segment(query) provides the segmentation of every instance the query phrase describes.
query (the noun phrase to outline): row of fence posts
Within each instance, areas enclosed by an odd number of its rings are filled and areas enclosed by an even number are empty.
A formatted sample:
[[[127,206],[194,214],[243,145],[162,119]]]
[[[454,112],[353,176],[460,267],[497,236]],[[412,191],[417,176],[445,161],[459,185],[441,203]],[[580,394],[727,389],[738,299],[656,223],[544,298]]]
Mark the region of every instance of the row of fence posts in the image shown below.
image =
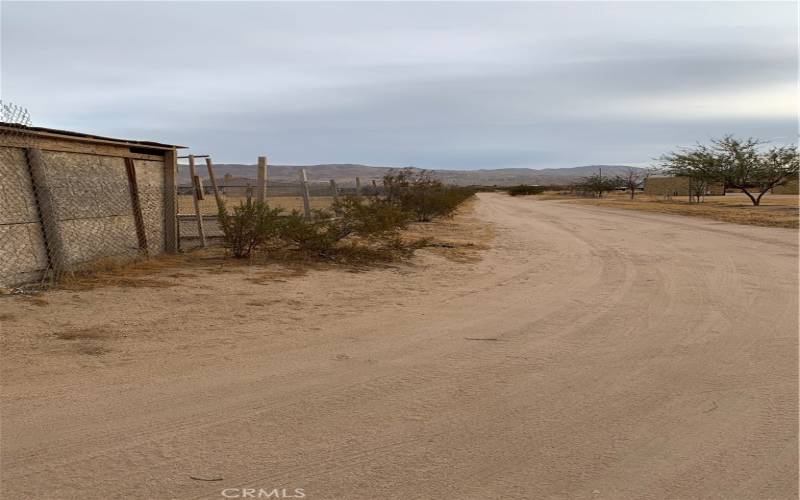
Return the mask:
[[[187,160],[193,187],[192,191],[193,205],[197,225],[197,229],[201,247],[206,247],[206,239],[200,202],[204,199],[204,188],[201,177],[197,174],[196,159],[201,158],[205,159],[209,179],[218,209],[222,210],[225,206],[219,191],[214,172],[213,163],[210,155],[190,155],[178,157]],[[259,156],[257,166],[256,201],[265,203],[267,195],[268,164],[266,156]],[[304,216],[306,220],[310,220],[312,216],[309,187],[306,169],[301,169],[299,173],[303,203]],[[334,179],[330,179],[330,188],[335,207],[339,200],[339,191]],[[362,196],[361,179],[356,176],[356,196]],[[372,183],[373,188],[377,193],[377,183],[373,178]],[[247,199],[251,203],[252,191],[248,190]]]

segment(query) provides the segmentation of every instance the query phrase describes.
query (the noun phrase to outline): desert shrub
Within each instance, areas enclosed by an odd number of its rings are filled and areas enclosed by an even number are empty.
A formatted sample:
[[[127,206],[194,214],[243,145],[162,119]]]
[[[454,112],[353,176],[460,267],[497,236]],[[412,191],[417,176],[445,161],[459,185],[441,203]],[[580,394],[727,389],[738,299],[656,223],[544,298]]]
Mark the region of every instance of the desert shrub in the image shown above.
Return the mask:
[[[446,217],[452,215],[460,203],[471,197],[475,192],[473,188],[446,186],[440,181],[432,177],[428,172],[411,169],[404,169],[397,172],[392,172],[384,177],[385,196],[387,201],[397,206],[403,211],[413,214],[414,221],[423,222],[428,222],[437,217]]]
[[[396,235],[368,241],[346,241],[338,246],[332,258],[342,263],[357,264],[363,264],[379,262],[391,262],[411,257],[416,250],[426,245],[421,241],[406,242]]]
[[[346,196],[335,203],[332,211],[316,210],[311,218],[306,218],[298,210],[286,215],[261,203],[248,202],[235,208],[232,215],[223,208],[220,212],[220,221],[226,245],[235,257],[248,257],[256,250],[269,248],[272,256],[280,255],[307,258],[320,258],[355,263],[390,261],[410,256],[420,246],[420,242],[406,243],[400,236],[400,232],[411,220],[428,221],[435,217],[448,216],[465,200],[474,194],[473,189],[446,186],[426,174],[404,171],[387,178],[385,196],[356,197]]]
[[[519,185],[507,188],[509,195],[513,196],[517,196],[536,195],[544,192],[545,188],[544,186],[532,185]]]
[[[460,204],[474,196],[475,192],[473,188],[454,186],[445,186],[443,193],[441,193],[435,216],[446,217],[451,217]]]
[[[236,258],[244,258],[249,256],[254,250],[268,241],[280,236],[282,230],[281,209],[271,209],[267,204],[260,202],[247,201],[234,208],[231,215],[223,205],[219,210],[219,223],[222,230],[225,245]]]
[[[336,243],[346,236],[340,230],[339,226],[328,212],[317,210],[311,220],[307,220],[300,212],[294,211],[286,217],[281,228],[280,237],[283,241],[296,247],[301,251],[324,256],[328,254]]]
[[[364,199],[347,196],[334,205],[334,211],[338,213],[343,227],[350,234],[368,238],[392,236],[399,230],[406,227],[411,215],[400,206],[388,200],[375,197]]]

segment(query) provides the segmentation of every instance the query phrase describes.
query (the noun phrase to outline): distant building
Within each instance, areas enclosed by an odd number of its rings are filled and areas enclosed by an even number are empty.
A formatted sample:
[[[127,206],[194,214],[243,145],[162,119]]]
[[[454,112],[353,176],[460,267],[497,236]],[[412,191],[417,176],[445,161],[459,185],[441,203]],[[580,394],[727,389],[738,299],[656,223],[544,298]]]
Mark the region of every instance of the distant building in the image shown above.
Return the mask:
[[[689,196],[692,179],[688,177],[666,176],[649,176],[644,183],[644,193],[652,195],[685,196]],[[725,195],[724,183],[720,182],[709,183],[705,195]]]

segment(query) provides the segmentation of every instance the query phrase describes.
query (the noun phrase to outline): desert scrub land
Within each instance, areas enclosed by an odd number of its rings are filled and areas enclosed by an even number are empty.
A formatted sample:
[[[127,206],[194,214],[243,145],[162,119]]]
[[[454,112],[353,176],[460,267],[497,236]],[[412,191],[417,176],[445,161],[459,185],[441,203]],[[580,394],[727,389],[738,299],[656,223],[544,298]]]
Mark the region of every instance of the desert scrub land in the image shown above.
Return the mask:
[[[302,212],[304,208],[302,196],[271,196],[267,195],[267,203],[274,208],[280,208],[287,212],[296,211]],[[312,210],[323,209],[330,209],[333,204],[334,200],[332,196],[312,196],[308,199]],[[200,200],[200,207],[202,215],[217,215],[218,209],[213,194],[207,194],[203,200]],[[178,213],[194,215],[193,199],[191,195],[178,195],[178,204],[179,208]],[[222,195],[223,200],[230,209],[242,203],[246,203],[246,197]]]
[[[572,203],[676,215],[699,217],[733,223],[772,227],[797,228],[800,220],[799,197],[795,195],[766,195],[762,200],[760,206],[753,206],[744,194],[730,193],[724,196],[707,196],[702,203],[689,202],[686,196],[674,197],[669,201],[660,196],[637,194],[632,201],[626,193],[608,193],[602,198],[586,198],[549,192],[531,198],[546,200],[561,200]]]
[[[219,498],[224,487],[304,488],[308,498],[420,498],[420,492],[444,492],[450,498],[493,498],[513,484],[512,498],[797,498],[798,239],[794,229],[733,224],[696,217],[604,209],[582,203],[540,202],[504,194],[480,193],[451,218],[407,227],[411,238],[426,236],[440,245],[421,248],[408,260],[365,267],[326,261],[261,263],[199,253],[160,269],[144,269],[123,283],[98,283],[31,296],[0,296],[3,392],[0,396],[3,497],[28,499],[50,490],[65,498]]]

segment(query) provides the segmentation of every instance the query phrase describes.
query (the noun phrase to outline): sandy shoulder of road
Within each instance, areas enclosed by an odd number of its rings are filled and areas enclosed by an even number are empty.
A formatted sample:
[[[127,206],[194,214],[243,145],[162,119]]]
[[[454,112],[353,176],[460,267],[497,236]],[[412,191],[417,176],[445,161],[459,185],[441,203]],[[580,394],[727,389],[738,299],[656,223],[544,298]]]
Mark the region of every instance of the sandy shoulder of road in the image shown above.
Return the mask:
[[[3,390],[0,400],[3,498],[33,498],[57,490],[57,498],[220,498],[224,488],[303,488],[313,499],[508,498],[520,499],[797,498],[798,243],[796,230],[517,198],[482,192],[455,220],[414,228],[442,244],[419,252],[412,262],[377,268],[245,266],[209,259],[137,277],[149,286],[116,286],[48,292],[36,298],[2,297]]]
[[[5,397],[28,394],[31,384],[56,385],[65,377],[121,367],[135,378],[137,367],[150,371],[159,359],[171,361],[173,349],[181,349],[181,362],[189,364],[213,357],[217,348],[258,340],[252,332],[258,324],[258,338],[282,337],[301,343],[303,335],[313,334],[332,318],[343,319],[352,313],[399,304],[409,292],[424,293],[467,265],[479,261],[495,235],[491,224],[475,218],[474,200],[466,202],[453,218],[412,224],[404,234],[406,240],[428,239],[430,246],[417,251],[412,260],[388,265],[358,266],[288,262],[245,264],[220,257],[218,251],[200,252],[181,257],[164,259],[70,283],[64,288],[32,294],[0,296],[0,349],[3,353],[2,376]],[[230,332],[243,329],[247,333],[234,335]]]

